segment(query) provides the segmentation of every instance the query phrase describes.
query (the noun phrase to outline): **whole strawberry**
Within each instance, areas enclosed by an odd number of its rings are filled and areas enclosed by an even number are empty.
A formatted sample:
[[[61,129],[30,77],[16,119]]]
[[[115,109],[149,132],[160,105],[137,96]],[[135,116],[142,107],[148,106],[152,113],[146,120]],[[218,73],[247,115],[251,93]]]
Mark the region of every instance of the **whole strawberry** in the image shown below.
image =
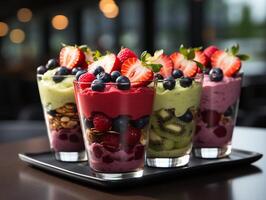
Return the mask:
[[[111,129],[112,124],[111,119],[106,116],[107,115],[102,114],[98,113],[100,114],[96,114],[93,119],[93,124],[95,129],[100,132],[105,132]]]
[[[121,63],[122,63],[128,59],[129,58],[137,58],[137,56],[133,51],[128,48],[121,48],[120,52],[117,54],[117,56]]]

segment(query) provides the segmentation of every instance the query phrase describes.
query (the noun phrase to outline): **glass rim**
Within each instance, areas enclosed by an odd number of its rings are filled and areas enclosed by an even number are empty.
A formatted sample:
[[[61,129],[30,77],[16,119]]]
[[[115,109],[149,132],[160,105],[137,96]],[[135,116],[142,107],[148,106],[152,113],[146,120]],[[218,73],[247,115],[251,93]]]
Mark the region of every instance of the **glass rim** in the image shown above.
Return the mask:
[[[50,77],[75,77],[75,75],[70,74],[68,75],[45,75],[45,76]],[[38,74],[35,76],[39,77],[43,77],[44,75],[45,74]]]
[[[131,86],[132,85],[140,83],[148,83],[150,84],[157,81],[155,80],[150,80],[146,81],[130,81]],[[92,84],[92,82],[83,82],[75,80],[72,82],[77,85],[84,84]],[[104,82],[105,85],[117,85],[119,84],[115,82]],[[118,83],[122,85],[128,85],[128,83]],[[96,78],[95,80],[97,80]]]

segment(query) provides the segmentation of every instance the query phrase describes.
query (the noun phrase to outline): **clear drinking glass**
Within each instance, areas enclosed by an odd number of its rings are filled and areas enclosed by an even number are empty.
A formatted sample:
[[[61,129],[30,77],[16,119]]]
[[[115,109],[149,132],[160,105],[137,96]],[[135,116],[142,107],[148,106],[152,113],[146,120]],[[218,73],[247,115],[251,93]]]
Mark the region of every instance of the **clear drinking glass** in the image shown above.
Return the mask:
[[[195,131],[197,112],[199,107],[202,88],[202,75],[198,75],[192,79],[192,85],[185,87],[180,85],[180,79],[176,79],[176,84],[174,89],[170,90],[164,88],[163,81],[158,81],[156,85],[156,91],[153,112],[151,119],[151,128],[149,136],[147,155],[147,165],[153,167],[178,167],[186,165],[189,162],[190,154],[192,147],[192,138]]]
[[[193,152],[196,157],[205,158],[221,158],[230,155],[231,151],[231,144],[232,136],[237,116],[239,98],[241,89],[242,78],[243,74],[239,74],[234,77],[224,77],[222,81],[218,82],[211,82],[208,76],[209,75],[205,75],[203,83],[203,87],[202,96],[199,115],[197,123],[196,133],[194,138],[193,147]]]
[[[72,75],[63,76],[46,74],[47,75],[37,75],[37,79],[40,96],[43,108],[44,116],[47,128],[48,135],[51,149],[54,151],[56,159],[62,161],[68,162],[85,161],[87,160],[81,128],[74,95],[74,89],[73,84],[74,76]]]
[[[88,155],[90,168],[94,170],[96,176],[106,179],[120,179],[130,177],[142,177],[144,165],[146,144],[149,128],[149,122],[153,104],[154,96],[154,85],[152,82],[149,86],[133,87],[127,90],[119,90],[116,83],[106,83],[104,91],[100,92],[94,91],[90,88],[90,83],[85,83],[74,81],[76,99],[80,116],[85,144]],[[131,85],[135,84],[131,82]]]

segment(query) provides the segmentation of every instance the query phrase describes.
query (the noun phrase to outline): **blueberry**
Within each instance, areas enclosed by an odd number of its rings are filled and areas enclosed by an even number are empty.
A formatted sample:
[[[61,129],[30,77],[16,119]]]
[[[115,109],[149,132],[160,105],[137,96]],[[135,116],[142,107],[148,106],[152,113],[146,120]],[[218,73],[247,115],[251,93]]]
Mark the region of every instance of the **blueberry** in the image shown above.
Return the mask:
[[[223,71],[219,68],[212,68],[209,73],[210,80],[215,82],[219,82],[219,81],[223,80]]]
[[[174,78],[172,77],[167,77],[169,78],[165,78],[163,81],[163,87],[166,89],[171,90],[175,88],[176,82]]]
[[[141,129],[145,127],[149,122],[149,116],[145,116],[145,117],[140,118],[131,122],[132,126],[136,128]]]
[[[113,127],[112,125],[113,130],[119,133],[125,133],[127,130],[130,119],[128,116],[120,116],[116,118],[113,121]]]
[[[75,67],[77,68],[73,68],[71,72],[71,75],[76,75],[78,71],[81,71],[83,69],[80,67]]]
[[[180,70],[177,69],[173,70],[172,74],[173,78],[178,79],[176,78],[181,78],[183,76],[183,72]]]
[[[98,74],[102,72],[105,72],[104,68],[100,66],[98,66],[94,71],[93,73],[96,77],[97,75]]]
[[[52,116],[56,116],[57,113],[56,110],[48,110],[47,113],[48,114]]]
[[[116,82],[116,80],[120,75],[121,77],[121,73],[118,71],[113,71],[111,74],[111,82]]]
[[[54,59],[49,59],[46,65],[46,68],[50,70],[56,68],[58,65],[57,59],[52,58]]]
[[[192,86],[191,85],[193,80],[191,78],[187,77],[182,77],[179,82],[181,86],[185,88],[186,87]]]
[[[224,112],[224,116],[228,117],[229,116],[233,116],[234,112],[233,108],[231,106]]]
[[[57,75],[68,75],[69,73],[69,72],[68,68],[62,66],[58,68],[56,74]]]
[[[84,121],[86,128],[93,128],[93,121],[88,119],[85,119]]]
[[[193,120],[193,115],[190,110],[187,110],[186,113],[185,113],[181,116],[177,118],[181,120],[181,121],[189,123],[190,122]]]
[[[102,72],[98,74],[97,75],[97,79],[99,79],[106,83],[111,81],[111,75],[107,73],[103,72]]]
[[[86,70],[81,70],[77,72],[75,76],[76,80],[78,80],[81,75],[87,72]]]
[[[117,85],[118,89],[122,90],[126,90],[130,89],[131,84],[129,79],[127,78],[129,77],[123,76],[119,76],[116,80]]]
[[[211,69],[209,68],[204,68],[203,71],[204,74],[209,75],[209,73]]]
[[[47,70],[45,66],[42,65],[38,67],[37,70],[37,74],[44,74]]]
[[[94,91],[100,91],[98,92],[104,91],[105,87],[105,85],[103,81],[98,79],[96,79],[92,82],[91,87],[91,89]]]
[[[155,75],[155,79],[159,80],[163,80],[164,79],[162,75],[158,73],[156,74]]]

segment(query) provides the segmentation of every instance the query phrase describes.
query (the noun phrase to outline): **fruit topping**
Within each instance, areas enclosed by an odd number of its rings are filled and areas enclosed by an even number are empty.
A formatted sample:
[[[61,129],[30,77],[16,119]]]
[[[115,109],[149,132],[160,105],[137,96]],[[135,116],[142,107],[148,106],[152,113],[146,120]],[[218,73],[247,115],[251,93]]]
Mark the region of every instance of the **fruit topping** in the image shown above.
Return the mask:
[[[168,123],[170,124],[164,124],[164,129],[169,132],[174,134],[178,134],[181,133],[182,129],[182,127],[180,125],[172,123]]]
[[[212,68],[209,73],[209,77],[211,81],[218,82],[223,80],[223,71],[219,68]]]
[[[46,65],[46,68],[49,70],[56,68],[58,65],[57,59],[52,58],[54,59],[49,59]]]
[[[95,157],[97,158],[101,158],[103,154],[103,152],[100,146],[96,145],[94,145],[92,149],[92,151]]]
[[[133,146],[140,142],[141,134],[141,130],[133,127],[129,126],[125,134],[124,135],[125,143],[130,146]]]
[[[181,120],[181,121],[189,123],[190,122],[193,120],[193,114],[192,113],[189,109],[181,116],[177,118]]]
[[[113,71],[111,74],[111,82],[116,82],[116,80],[120,75],[121,77],[121,73],[118,71]]]
[[[204,68],[203,71],[204,74],[209,75],[211,68]]]
[[[117,54],[117,56],[121,63],[122,63],[128,59],[129,58],[137,58],[137,56],[133,51],[128,48],[121,48],[120,52]]]
[[[101,144],[107,149],[108,149],[108,150],[113,152],[118,150],[119,149],[120,139],[119,134],[113,133],[107,133],[103,135],[102,138]]]
[[[204,50],[203,52],[208,59],[210,60],[212,55],[218,50],[219,50],[216,46],[212,45],[210,46],[205,49]]]
[[[105,132],[111,129],[112,123],[111,119],[109,119],[106,115],[102,114],[95,114],[95,116],[93,118],[93,125],[96,130],[100,132]]]
[[[65,77],[64,76],[68,75],[69,71],[66,67],[59,67],[56,72],[55,75],[54,77],[53,75],[53,80],[55,83],[62,82],[60,81],[64,80]]]
[[[201,113],[201,114],[203,122],[208,123],[206,124],[210,127],[213,127],[218,125],[220,120],[221,120],[221,114],[216,111],[212,110],[206,110],[202,112]]]
[[[106,71],[104,69],[104,68],[100,66],[98,66],[98,68],[97,66],[93,72],[94,75],[96,76],[101,73]],[[91,71],[91,70],[90,69],[90,71]]]
[[[91,88],[93,91],[97,91],[100,92],[104,91],[105,87],[105,84],[102,80],[96,79],[92,82],[91,87]]]
[[[88,71],[92,73],[94,72],[96,68],[100,66],[103,67],[103,68],[105,72],[110,74],[112,71],[119,70],[121,66],[121,64],[119,60],[115,54],[111,53],[107,54],[98,58],[99,59],[88,66]]]
[[[61,49],[59,57],[59,62],[60,66],[65,66],[69,69],[71,69],[79,66],[83,66],[86,61],[85,60],[85,55],[81,49],[75,46],[65,46]]]
[[[120,116],[116,118],[113,121],[113,130],[119,133],[125,133],[127,130],[129,124],[130,118],[127,116]]]
[[[172,117],[172,116],[169,112],[164,109],[162,109],[156,113],[158,117],[161,121],[165,122],[171,119]]]
[[[180,70],[177,69],[173,70],[172,74],[173,78],[178,79],[176,78],[181,78],[183,76],[183,72]]]
[[[205,66],[207,62],[207,60],[204,54],[198,49],[200,48],[190,48],[186,49],[182,44],[179,49],[179,52],[175,52],[170,55],[171,60],[172,60],[174,65],[174,69],[178,69],[182,71],[183,71],[184,76],[192,77],[196,75],[196,73],[198,73],[202,67],[203,66]]]
[[[179,81],[181,87],[185,87],[183,88],[190,87],[191,86],[193,81],[192,78],[186,77],[182,77]]]
[[[143,65],[141,61],[136,58],[128,58],[122,65],[121,70],[121,74],[128,77],[131,83],[131,85],[135,87],[140,86],[145,86],[149,84],[153,79],[153,71],[150,69],[144,66]]]
[[[146,117],[142,117],[136,120],[131,121],[131,125],[136,128],[141,129],[145,127],[149,122],[149,116],[144,116]]]
[[[135,152],[135,157],[134,155],[135,160],[138,160],[143,158],[144,156],[144,146],[142,145],[140,145],[136,147]]]
[[[83,74],[87,72],[86,70],[81,70],[77,72],[75,76],[75,79],[78,80],[79,80],[79,77]],[[74,69],[75,69],[75,68],[74,67]]]
[[[163,81],[163,85],[164,89],[166,89],[171,90],[175,88],[176,82],[174,78],[170,76],[170,77],[164,79]]]
[[[155,75],[155,79],[159,80],[163,80],[164,78],[160,73],[156,73]]]
[[[116,80],[117,85],[118,89],[122,90],[126,90],[130,89],[130,85],[131,85],[129,78],[125,76],[119,76]]]
[[[78,71],[84,70],[80,67],[75,67],[77,68],[73,68],[71,71],[71,75],[76,75]]]
[[[111,75],[107,73],[103,72],[102,72],[98,74],[97,75],[97,79],[99,79],[106,83],[111,81]]]
[[[213,67],[217,67],[223,70],[223,74],[226,76],[231,77],[237,73],[240,70],[241,66],[241,60],[246,60],[250,57],[246,56],[248,55],[238,54],[239,50],[239,45],[235,45],[231,47],[230,51],[228,50],[224,51],[220,50],[217,50],[211,57],[211,64]]]
[[[227,131],[225,127],[223,126],[219,126],[215,129],[213,130],[215,131],[213,131],[216,136],[220,138],[225,137],[227,133]]]
[[[80,83],[80,87],[83,89],[90,87],[92,82],[96,79],[95,78],[94,74],[87,72],[81,75],[80,76],[78,80]]]
[[[37,74],[44,74],[47,70],[48,69],[44,66],[42,65],[38,67],[37,70]]]

